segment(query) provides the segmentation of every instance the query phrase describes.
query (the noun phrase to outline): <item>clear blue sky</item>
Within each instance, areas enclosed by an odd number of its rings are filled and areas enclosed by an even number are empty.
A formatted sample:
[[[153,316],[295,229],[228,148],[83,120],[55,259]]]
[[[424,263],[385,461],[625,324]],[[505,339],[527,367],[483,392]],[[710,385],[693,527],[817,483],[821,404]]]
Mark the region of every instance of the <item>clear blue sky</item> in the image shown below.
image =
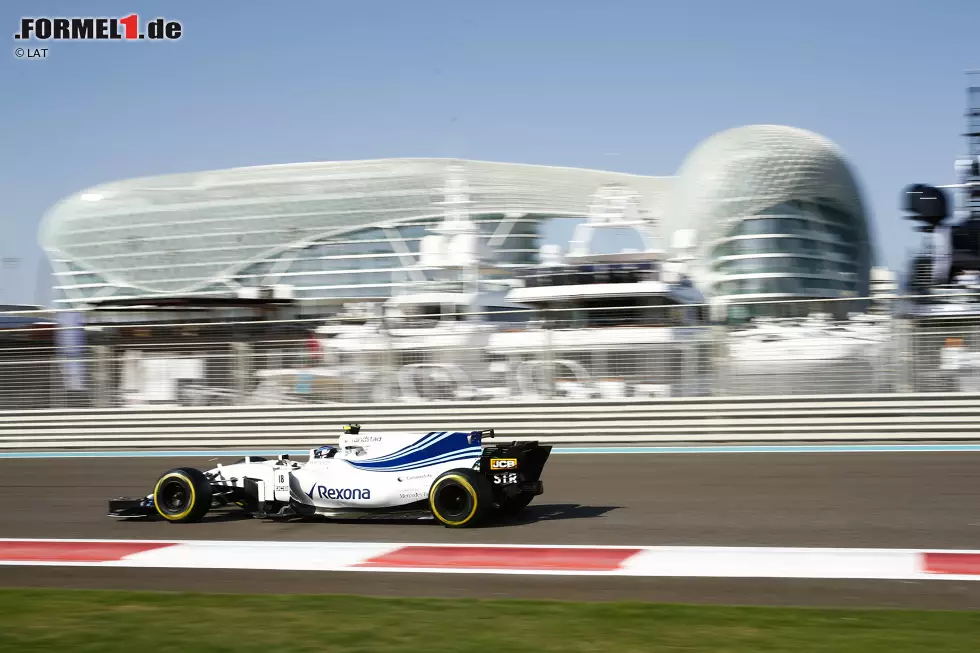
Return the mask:
[[[537,0],[485,2],[372,1],[56,2],[5,0],[0,7],[0,38],[7,38],[8,52],[0,55],[0,190],[2,197],[0,256],[24,258],[21,270],[0,270],[0,301],[25,302],[33,300],[41,251],[35,241],[40,216],[59,198],[91,185],[115,179],[199,169],[297,161],[408,156],[447,156],[610,169],[643,174],[672,174],[695,144],[717,131],[742,124],[781,123],[814,130],[837,142],[851,158],[870,209],[883,262],[897,269],[917,237],[896,210],[903,185],[914,182],[953,183],[953,161],[963,151],[964,69],[980,66],[980,0],[825,0],[818,2],[699,0]],[[22,16],[123,16],[135,12],[181,20],[185,35],[179,42],[50,42],[47,60],[16,60],[12,36]]]

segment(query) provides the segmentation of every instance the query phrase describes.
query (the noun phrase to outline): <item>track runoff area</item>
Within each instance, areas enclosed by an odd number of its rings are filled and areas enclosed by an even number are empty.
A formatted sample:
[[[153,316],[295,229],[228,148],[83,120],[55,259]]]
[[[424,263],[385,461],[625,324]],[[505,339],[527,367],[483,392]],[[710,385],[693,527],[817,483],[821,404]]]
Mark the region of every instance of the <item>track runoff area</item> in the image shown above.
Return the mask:
[[[43,566],[357,572],[582,576],[886,580],[980,580],[980,550],[715,546],[621,546],[541,544],[497,544],[340,542],[78,539],[0,538],[0,566]],[[941,452],[980,452],[980,444],[832,444],[555,448],[558,455],[647,454],[881,454]],[[2,452],[0,459],[20,459],[200,457],[254,455],[274,452],[199,451]]]

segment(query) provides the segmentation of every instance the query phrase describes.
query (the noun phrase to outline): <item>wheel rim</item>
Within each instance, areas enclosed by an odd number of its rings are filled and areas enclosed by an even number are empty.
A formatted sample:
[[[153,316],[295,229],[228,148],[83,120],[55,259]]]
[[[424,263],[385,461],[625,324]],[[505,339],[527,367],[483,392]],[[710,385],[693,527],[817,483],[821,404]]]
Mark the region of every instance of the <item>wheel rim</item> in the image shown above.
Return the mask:
[[[439,513],[451,521],[464,517],[472,510],[471,498],[466,490],[462,487],[454,483],[449,483],[439,489],[436,496],[436,501]]]
[[[178,480],[174,479],[167,482],[162,486],[159,492],[159,498],[161,506],[167,513],[179,513],[186,509],[190,499],[190,494],[185,484]]]

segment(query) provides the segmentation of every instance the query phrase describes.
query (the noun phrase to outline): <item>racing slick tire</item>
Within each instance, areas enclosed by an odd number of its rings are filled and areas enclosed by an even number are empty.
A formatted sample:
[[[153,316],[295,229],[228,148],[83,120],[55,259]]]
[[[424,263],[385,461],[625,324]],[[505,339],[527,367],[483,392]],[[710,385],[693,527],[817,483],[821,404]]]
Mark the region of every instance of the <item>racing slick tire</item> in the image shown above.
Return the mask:
[[[193,468],[176,468],[168,471],[161,476],[154,487],[153,496],[154,505],[158,513],[166,520],[175,523],[187,523],[199,521],[210,509],[212,504],[212,488],[210,482],[203,472]]]
[[[485,522],[493,508],[494,498],[493,487],[488,478],[471,469],[461,468],[445,472],[435,479],[430,488],[428,502],[434,517],[445,526],[451,528],[469,528],[478,526]]]

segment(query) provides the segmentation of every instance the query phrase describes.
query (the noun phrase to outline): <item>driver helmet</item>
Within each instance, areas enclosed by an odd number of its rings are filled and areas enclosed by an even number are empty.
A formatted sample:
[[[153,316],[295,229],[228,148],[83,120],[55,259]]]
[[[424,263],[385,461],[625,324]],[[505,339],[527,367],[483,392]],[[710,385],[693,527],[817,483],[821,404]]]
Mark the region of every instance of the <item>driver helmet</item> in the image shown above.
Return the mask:
[[[348,424],[343,427],[345,434],[358,434],[360,430],[360,424]]]

